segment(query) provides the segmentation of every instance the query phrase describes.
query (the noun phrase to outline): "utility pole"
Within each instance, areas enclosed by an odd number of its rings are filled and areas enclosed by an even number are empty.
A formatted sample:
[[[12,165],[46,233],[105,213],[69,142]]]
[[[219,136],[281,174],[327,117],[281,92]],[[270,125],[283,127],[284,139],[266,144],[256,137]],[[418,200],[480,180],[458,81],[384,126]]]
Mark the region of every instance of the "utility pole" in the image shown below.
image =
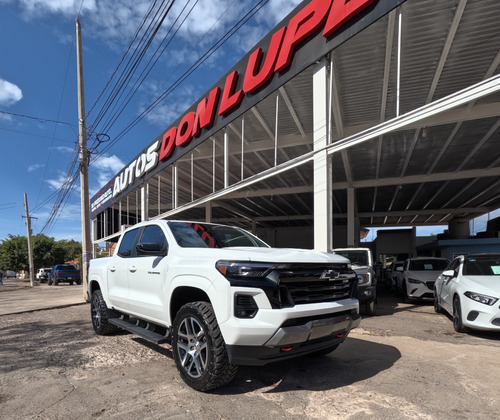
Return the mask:
[[[32,242],[31,237],[31,218],[29,214],[27,195],[28,194],[24,193],[24,198],[26,218],[27,233],[28,247],[29,267],[30,285],[31,287],[40,285],[35,278],[35,272],[33,260]]]
[[[84,90],[83,73],[82,50],[81,29],[79,19],[76,18],[77,73],[78,95],[79,136],[80,177],[81,195],[81,219],[82,241],[82,249],[81,270],[84,300],[88,300],[87,284],[88,280],[88,266],[91,256],[90,220],[89,209],[88,165],[89,163],[89,155],[87,149],[86,127],[85,120],[85,111]]]

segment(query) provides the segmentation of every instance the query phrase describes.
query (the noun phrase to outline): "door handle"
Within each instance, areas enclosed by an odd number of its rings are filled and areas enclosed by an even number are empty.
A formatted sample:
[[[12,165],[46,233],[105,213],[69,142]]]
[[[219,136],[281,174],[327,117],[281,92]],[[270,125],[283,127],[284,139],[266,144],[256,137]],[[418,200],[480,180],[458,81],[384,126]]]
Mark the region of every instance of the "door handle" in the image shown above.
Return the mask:
[[[133,273],[137,271],[137,270],[136,266],[131,266],[130,268],[129,266],[129,271]]]
[[[110,267],[110,271],[113,272],[117,271],[116,270],[116,268],[117,267],[114,266]]]

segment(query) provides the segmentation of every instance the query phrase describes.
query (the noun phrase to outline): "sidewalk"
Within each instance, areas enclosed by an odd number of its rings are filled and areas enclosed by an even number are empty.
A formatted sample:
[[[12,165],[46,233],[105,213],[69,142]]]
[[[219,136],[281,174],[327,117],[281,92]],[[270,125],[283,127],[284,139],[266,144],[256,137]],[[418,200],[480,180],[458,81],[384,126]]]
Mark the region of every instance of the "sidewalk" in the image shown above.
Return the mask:
[[[63,283],[58,286],[49,286],[45,283],[31,287],[29,280],[23,280],[15,278],[3,278],[3,285],[0,285],[0,315],[14,314],[74,305],[86,303],[83,297],[83,290],[81,285],[70,285],[67,283]]]

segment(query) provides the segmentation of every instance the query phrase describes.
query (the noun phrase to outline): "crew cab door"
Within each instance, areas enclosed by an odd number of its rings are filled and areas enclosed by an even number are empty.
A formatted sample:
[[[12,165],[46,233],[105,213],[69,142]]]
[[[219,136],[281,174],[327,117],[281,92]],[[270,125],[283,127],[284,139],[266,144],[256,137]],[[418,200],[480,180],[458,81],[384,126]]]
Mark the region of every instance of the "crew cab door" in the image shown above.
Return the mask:
[[[152,319],[159,320],[165,320],[167,309],[165,299],[166,294],[164,290],[168,267],[167,262],[168,244],[164,233],[161,227],[157,225],[150,225],[143,228],[139,235],[138,239],[135,246],[135,256],[130,259],[128,266],[128,283],[129,287],[128,300],[128,305],[130,312]]]
[[[135,252],[135,246],[140,229],[133,229],[124,234],[120,243],[119,248],[108,267],[108,298],[109,302],[113,308],[128,311],[129,280],[128,277],[129,267],[132,263]]]

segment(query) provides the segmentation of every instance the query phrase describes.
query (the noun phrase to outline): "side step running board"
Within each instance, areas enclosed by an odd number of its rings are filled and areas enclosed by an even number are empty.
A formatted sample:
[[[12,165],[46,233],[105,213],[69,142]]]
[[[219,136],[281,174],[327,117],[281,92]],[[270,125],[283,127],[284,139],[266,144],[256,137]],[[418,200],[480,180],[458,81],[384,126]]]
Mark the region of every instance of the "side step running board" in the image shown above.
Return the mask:
[[[163,335],[119,318],[111,318],[107,320],[112,324],[137,335],[153,343],[158,344],[166,343],[170,342],[169,332],[168,328],[165,335]]]

